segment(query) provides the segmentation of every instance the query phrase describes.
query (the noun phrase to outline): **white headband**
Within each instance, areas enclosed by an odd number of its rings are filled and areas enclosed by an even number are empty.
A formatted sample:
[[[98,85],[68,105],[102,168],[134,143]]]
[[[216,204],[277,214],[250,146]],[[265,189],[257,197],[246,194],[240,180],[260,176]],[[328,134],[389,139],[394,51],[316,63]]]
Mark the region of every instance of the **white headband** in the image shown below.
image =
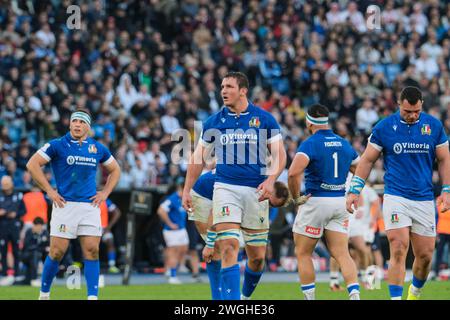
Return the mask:
[[[72,114],[70,120],[71,123],[74,119],[77,119],[83,121],[89,125],[90,127],[91,123],[91,119],[89,115],[87,113],[78,111],[73,113]]]
[[[313,117],[307,113],[306,116],[306,120],[312,124],[315,125],[327,125],[328,123],[328,117],[316,117],[318,118]]]

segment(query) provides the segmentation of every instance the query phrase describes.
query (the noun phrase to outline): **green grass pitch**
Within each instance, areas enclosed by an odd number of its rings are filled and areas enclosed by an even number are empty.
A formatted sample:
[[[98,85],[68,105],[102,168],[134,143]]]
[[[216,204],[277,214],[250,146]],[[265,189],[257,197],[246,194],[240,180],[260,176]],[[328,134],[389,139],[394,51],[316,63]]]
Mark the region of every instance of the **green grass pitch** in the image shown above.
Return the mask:
[[[210,296],[208,284],[205,283],[201,284],[194,284],[172,285],[166,284],[136,285],[129,286],[113,285],[101,288],[99,292],[99,300],[106,300],[209,300]],[[297,283],[260,283],[257,288],[252,298],[254,300],[302,300],[303,298]],[[0,287],[0,300],[36,300],[40,289],[27,286]],[[423,300],[450,300],[450,282],[443,282],[431,281],[426,284],[422,297]],[[86,288],[84,287],[78,290],[70,290],[63,286],[53,286],[51,296],[52,300],[82,300],[86,299]],[[319,300],[344,300],[348,299],[346,291],[338,292],[331,292],[328,288],[328,283],[317,283],[316,298]],[[385,300],[389,299],[387,284],[383,282],[380,290],[369,290],[362,289],[361,296],[362,299],[376,300]],[[408,284],[407,282],[404,287],[404,292],[403,299],[406,299]]]

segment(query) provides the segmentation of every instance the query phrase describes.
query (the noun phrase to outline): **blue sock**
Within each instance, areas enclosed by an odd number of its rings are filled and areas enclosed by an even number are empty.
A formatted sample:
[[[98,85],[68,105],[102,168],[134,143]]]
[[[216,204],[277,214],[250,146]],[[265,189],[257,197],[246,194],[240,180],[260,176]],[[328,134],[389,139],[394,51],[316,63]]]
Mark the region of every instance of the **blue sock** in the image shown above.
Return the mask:
[[[51,284],[59,269],[59,263],[57,260],[53,260],[50,256],[47,256],[44,265],[42,274],[42,278],[41,291],[46,293],[50,291]]]
[[[86,280],[87,286],[87,295],[90,296],[98,296],[98,287],[100,271],[100,267],[99,260],[84,260],[84,272]]]
[[[221,269],[222,289],[222,296],[224,300],[240,300],[240,271],[239,264],[232,265],[234,266]]]
[[[347,286],[347,290],[348,290],[350,296],[353,292],[358,292],[359,294],[360,290],[360,287],[358,283],[352,283]]]
[[[393,285],[389,285],[389,291],[391,298],[399,298],[401,299],[403,292],[403,286]]]
[[[171,268],[170,271],[170,277],[176,277],[177,272],[177,268]]]
[[[412,284],[415,287],[419,289],[421,289],[424,285],[426,281],[427,280],[421,280],[417,278],[413,275]]]
[[[262,275],[264,271],[263,270],[258,272],[252,271],[248,266],[248,264],[246,264],[244,275],[244,281],[242,290],[242,294],[246,297],[250,297],[254,291],[256,287],[259,282]]]
[[[206,269],[209,280],[212,298],[212,300],[222,300],[222,298],[220,289],[221,285],[220,280],[221,260],[211,260],[211,262],[206,264]]]
[[[116,258],[116,254],[115,251],[111,251],[113,252],[108,252],[108,262],[110,266],[113,265],[115,265]]]

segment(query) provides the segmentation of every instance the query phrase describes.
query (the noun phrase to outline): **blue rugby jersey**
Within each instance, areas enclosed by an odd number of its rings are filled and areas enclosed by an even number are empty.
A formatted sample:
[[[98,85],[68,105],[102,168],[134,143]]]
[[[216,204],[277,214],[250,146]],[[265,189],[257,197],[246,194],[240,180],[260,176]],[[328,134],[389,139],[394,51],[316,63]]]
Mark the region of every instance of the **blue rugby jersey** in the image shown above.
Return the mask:
[[[182,200],[178,193],[179,192],[175,192],[170,195],[161,203],[161,207],[167,212],[170,220],[179,226],[178,230],[186,228],[186,224],[187,214],[182,205]],[[163,222],[163,230],[172,230],[170,227]]]
[[[192,188],[196,193],[205,198],[212,200],[213,196],[214,185],[215,179],[215,170],[204,173],[200,176]]]
[[[399,111],[379,122],[374,128],[369,138],[369,143],[378,150],[383,152],[385,173],[384,179],[385,185],[385,194],[400,196],[412,200],[426,201],[434,199],[432,178],[433,166],[436,156],[436,148],[443,147],[448,147],[448,140],[445,134],[442,123],[437,119],[432,116],[422,112],[415,124],[409,124],[401,119]]]
[[[96,184],[96,178],[97,168],[100,163],[106,165],[112,162],[114,158],[106,147],[92,138],[89,137],[80,144],[77,140],[73,139],[69,132],[64,136],[60,138],[52,140],[38,150],[39,155],[40,155],[51,163],[57,187],[58,192],[66,201],[83,202],[92,202],[91,197],[95,196],[97,191]]]
[[[267,177],[265,170],[267,164],[268,144],[281,139],[280,127],[272,115],[268,112],[250,103],[249,102],[248,108],[238,116],[226,107],[224,107],[218,112],[208,118],[204,124],[202,134],[201,143],[205,146],[213,144],[215,149],[215,154],[217,162],[216,167],[216,182],[253,187],[255,188],[264,181]]]
[[[305,170],[305,193],[310,194],[315,197],[341,197],[345,195],[345,185],[349,170],[351,165],[358,163],[359,157],[348,141],[337,135],[331,130],[318,130],[317,132],[301,143],[296,154],[302,154],[309,158],[309,163]]]

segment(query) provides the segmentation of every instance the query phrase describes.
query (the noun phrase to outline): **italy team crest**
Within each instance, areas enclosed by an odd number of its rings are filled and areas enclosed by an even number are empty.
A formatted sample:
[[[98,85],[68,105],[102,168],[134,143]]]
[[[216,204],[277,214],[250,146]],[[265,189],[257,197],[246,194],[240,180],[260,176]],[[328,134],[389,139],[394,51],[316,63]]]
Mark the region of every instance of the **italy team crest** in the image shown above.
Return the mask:
[[[224,206],[223,208],[222,206],[222,210],[221,212],[222,216],[228,216],[230,215],[230,211],[228,206]]]
[[[250,121],[249,120],[249,125],[250,127],[254,127],[259,128],[260,126],[260,122],[259,117],[252,117]]]
[[[399,222],[399,218],[397,213],[393,213],[391,216],[391,223],[397,223]]]
[[[96,144],[90,144],[88,148],[88,152],[91,153],[97,154],[95,153],[97,153],[97,149],[95,145]]]
[[[424,124],[421,129],[421,134],[424,135],[431,135],[431,129],[429,124]]]

